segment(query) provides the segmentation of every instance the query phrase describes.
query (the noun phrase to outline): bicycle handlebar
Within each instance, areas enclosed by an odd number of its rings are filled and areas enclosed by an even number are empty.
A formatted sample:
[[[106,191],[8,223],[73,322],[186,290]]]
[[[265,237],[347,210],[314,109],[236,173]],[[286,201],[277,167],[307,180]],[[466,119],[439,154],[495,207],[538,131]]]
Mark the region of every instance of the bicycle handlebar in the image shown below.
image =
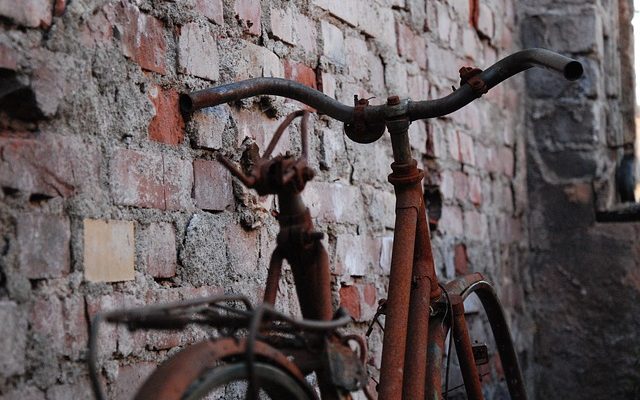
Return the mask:
[[[218,105],[258,95],[274,95],[297,100],[333,118],[346,123],[353,122],[355,107],[345,105],[319,91],[294,81],[280,78],[255,78],[180,95],[180,106],[183,112],[190,113],[199,109]],[[533,48],[517,52],[499,61],[478,75],[485,85],[487,90],[514,75],[532,67],[541,67],[561,72],[567,80],[575,80],[581,77],[583,73],[582,63],[546,49]],[[450,94],[440,99],[408,102],[408,116],[411,121],[442,116],[457,110],[479,97],[468,82]],[[368,106],[364,109],[364,120],[372,123],[384,121],[386,105]]]

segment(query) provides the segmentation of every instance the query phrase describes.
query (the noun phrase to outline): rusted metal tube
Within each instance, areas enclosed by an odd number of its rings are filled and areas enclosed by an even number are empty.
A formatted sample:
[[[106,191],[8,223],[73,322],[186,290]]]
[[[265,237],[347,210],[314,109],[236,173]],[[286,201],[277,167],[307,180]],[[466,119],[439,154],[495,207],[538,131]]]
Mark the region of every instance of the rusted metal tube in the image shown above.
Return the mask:
[[[389,400],[400,399],[402,395],[402,383],[404,371],[404,362],[406,347],[406,337],[409,311],[408,307],[410,296],[413,257],[415,241],[415,234],[417,218],[417,210],[413,207],[398,208],[396,212],[395,235],[393,245],[393,252],[390,275],[384,338],[380,373],[379,396],[380,400]]]
[[[281,275],[281,270],[283,258],[282,252],[280,248],[276,247],[272,254],[269,266],[263,301],[267,304],[274,306],[276,301],[278,288]]]
[[[351,121],[353,113],[353,107],[347,106],[326,95],[321,92],[294,81],[278,78],[255,78],[238,82],[180,95],[180,107],[183,112],[189,113],[202,108],[218,105],[258,95],[275,95],[289,98],[299,101],[343,122]]]
[[[575,80],[581,77],[583,73],[582,63],[546,49],[533,48],[517,52],[499,61],[479,74],[479,78],[486,84],[487,89],[490,89],[503,81],[520,72],[533,67],[542,67],[562,73],[567,80]],[[409,103],[409,116],[411,121],[442,116],[453,112],[463,107],[478,97],[469,84],[465,84],[444,98]]]
[[[473,353],[472,345],[467,326],[464,314],[464,308],[463,299],[457,295],[450,295],[453,311],[453,338],[460,367],[467,395],[469,399],[478,400],[483,400],[482,390],[476,365]]]
[[[422,201],[419,208],[416,232],[416,241],[414,255],[413,277],[410,306],[407,345],[408,350],[405,359],[405,374],[403,386],[404,398],[414,398],[423,399],[425,394],[427,349],[429,326],[430,303],[432,299],[439,297],[440,291],[435,273],[435,269],[424,201]],[[422,198],[422,188],[418,180],[412,190],[420,193]]]

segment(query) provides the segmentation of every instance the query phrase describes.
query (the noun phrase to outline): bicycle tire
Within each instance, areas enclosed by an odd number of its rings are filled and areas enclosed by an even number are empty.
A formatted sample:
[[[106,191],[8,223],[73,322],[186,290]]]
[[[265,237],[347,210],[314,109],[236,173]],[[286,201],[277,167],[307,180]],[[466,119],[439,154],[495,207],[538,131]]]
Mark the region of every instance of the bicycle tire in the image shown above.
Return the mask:
[[[202,385],[217,386],[221,385],[221,379],[231,379],[235,376],[242,376],[245,367],[246,343],[243,339],[239,340],[232,338],[224,338],[215,340],[207,340],[188,346],[161,363],[145,381],[135,395],[135,400],[181,400],[193,398],[191,394]],[[293,361],[278,350],[261,341],[256,341],[254,350],[256,358],[254,365],[260,364],[257,378],[263,381],[258,382],[273,392],[272,398],[295,398],[317,400],[317,395]],[[295,395],[274,397],[276,393],[265,374],[273,373],[277,382],[276,387],[293,387],[297,389],[287,389]],[[306,396],[294,396],[299,392],[298,388],[304,392]]]
[[[212,369],[199,379],[191,384],[180,400],[199,400],[204,399],[217,389],[224,389],[221,399],[246,399],[246,387],[238,388],[230,388],[226,385],[245,381],[247,387],[248,368],[244,360],[231,363],[221,365]],[[310,400],[306,388],[301,387],[299,383],[279,367],[263,362],[254,362],[256,380],[260,383],[259,399],[276,399]]]
[[[480,274],[473,274],[449,283],[448,288],[452,294],[457,294],[465,301],[472,293],[478,297],[482,306],[482,312],[479,318],[490,325],[490,330],[487,334],[487,339],[493,342],[504,371],[504,379],[509,393],[509,397],[513,400],[526,400],[527,396],[519,363],[504,311],[496,294],[494,287]],[[449,331],[450,327],[446,327],[445,334]]]

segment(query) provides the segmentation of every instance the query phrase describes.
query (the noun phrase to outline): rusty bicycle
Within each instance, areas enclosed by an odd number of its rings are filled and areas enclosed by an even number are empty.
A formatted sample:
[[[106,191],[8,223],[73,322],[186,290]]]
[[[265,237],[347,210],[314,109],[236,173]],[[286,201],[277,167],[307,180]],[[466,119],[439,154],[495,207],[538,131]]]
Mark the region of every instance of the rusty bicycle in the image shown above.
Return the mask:
[[[189,114],[200,109],[259,95],[276,95],[296,100],[344,123],[345,134],[353,141],[366,144],[378,140],[387,129],[390,135],[394,161],[388,179],[394,187],[396,199],[396,215],[387,300],[377,310],[385,316],[379,384],[371,385],[364,365],[367,349],[363,337],[343,332],[351,320],[343,309],[333,310],[328,256],[321,241],[323,235],[315,230],[309,211],[302,201],[301,192],[315,173],[307,164],[307,111],[298,111],[288,116],[280,126],[261,157],[255,160],[247,175],[221,154],[218,158],[243,184],[261,194],[275,194],[278,199],[278,221],[280,229],[269,266],[263,304],[254,307],[244,296],[221,296],[100,314],[92,325],[89,359],[92,383],[98,400],[104,398],[96,365],[96,334],[101,321],[126,324],[130,329],[180,329],[191,323],[217,329],[217,335],[180,350],[157,368],[136,395],[136,399],[266,398],[283,399],[348,399],[352,392],[362,390],[367,398],[390,399],[440,399],[448,395],[448,364],[442,363],[454,343],[467,398],[482,399],[483,395],[477,365],[487,358],[486,346],[472,344],[465,318],[464,300],[473,294],[478,297],[486,313],[504,371],[507,388],[512,399],[526,399],[522,375],[505,316],[493,286],[478,272],[441,284],[436,275],[422,181],[424,175],[411,155],[408,130],[412,121],[446,115],[463,107],[509,77],[532,67],[542,67],[562,73],[567,80],[577,80],[584,71],[579,62],[545,49],[527,49],[508,56],[485,70],[462,67],[460,87],[442,99],[412,102],[392,95],[383,105],[370,105],[368,100],[355,98],[355,106],[347,106],[313,89],[293,81],[276,78],[257,78],[181,95],[180,103],[184,113]],[[303,319],[296,319],[276,310],[276,297],[283,259],[291,268]],[[278,139],[289,124],[296,118],[301,118],[302,154],[298,157],[288,154],[270,158]],[[305,377],[314,375],[319,394]]]

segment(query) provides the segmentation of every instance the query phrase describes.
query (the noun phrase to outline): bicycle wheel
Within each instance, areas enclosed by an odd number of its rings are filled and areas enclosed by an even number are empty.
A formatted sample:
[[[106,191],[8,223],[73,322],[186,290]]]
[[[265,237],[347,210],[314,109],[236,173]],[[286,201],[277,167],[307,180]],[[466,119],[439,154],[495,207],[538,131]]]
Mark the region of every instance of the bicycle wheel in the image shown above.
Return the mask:
[[[160,365],[146,380],[135,396],[135,400],[189,400],[204,399],[208,400],[229,399],[245,399],[248,386],[247,367],[244,357],[246,353],[246,341],[229,338],[204,341],[190,346],[178,352]],[[281,352],[261,341],[256,341],[254,345],[255,363],[254,376],[260,392],[259,399],[293,399],[308,400],[317,399],[316,394],[296,365]]]
[[[210,400],[226,399],[233,400],[245,400],[248,387],[248,369],[246,363],[241,361],[234,363],[221,365],[211,370],[191,385],[181,400],[199,400],[203,399]],[[288,374],[276,366],[261,362],[254,362],[256,380],[259,384],[258,399],[277,399],[310,400],[306,390]]]
[[[523,379],[515,349],[504,312],[493,287],[481,274],[476,273],[454,280],[446,285],[450,297],[458,296],[463,300],[467,299],[472,293],[478,297],[482,306],[483,312],[476,316],[477,320],[486,326],[485,321],[489,326],[491,331],[485,333],[485,338],[488,342],[489,347],[497,350],[504,376],[504,382],[506,384],[511,400],[526,400],[526,392],[524,388]],[[438,318],[433,326],[430,325],[430,333],[439,339],[430,343],[430,362],[433,369],[430,376],[438,378],[443,376],[442,368],[446,367],[438,362],[438,354],[444,354],[444,340],[450,328],[447,324],[442,324],[442,318]],[[464,353],[471,362],[477,361],[475,354],[470,355],[470,349],[466,349]],[[431,384],[431,391],[439,387],[447,387],[437,380]],[[464,326],[462,335],[468,335],[471,330]],[[455,389],[464,389],[458,385],[450,389],[452,393]],[[503,394],[493,396],[503,398]],[[451,392],[450,398],[455,397]],[[474,398],[468,393],[469,387],[466,394]]]

